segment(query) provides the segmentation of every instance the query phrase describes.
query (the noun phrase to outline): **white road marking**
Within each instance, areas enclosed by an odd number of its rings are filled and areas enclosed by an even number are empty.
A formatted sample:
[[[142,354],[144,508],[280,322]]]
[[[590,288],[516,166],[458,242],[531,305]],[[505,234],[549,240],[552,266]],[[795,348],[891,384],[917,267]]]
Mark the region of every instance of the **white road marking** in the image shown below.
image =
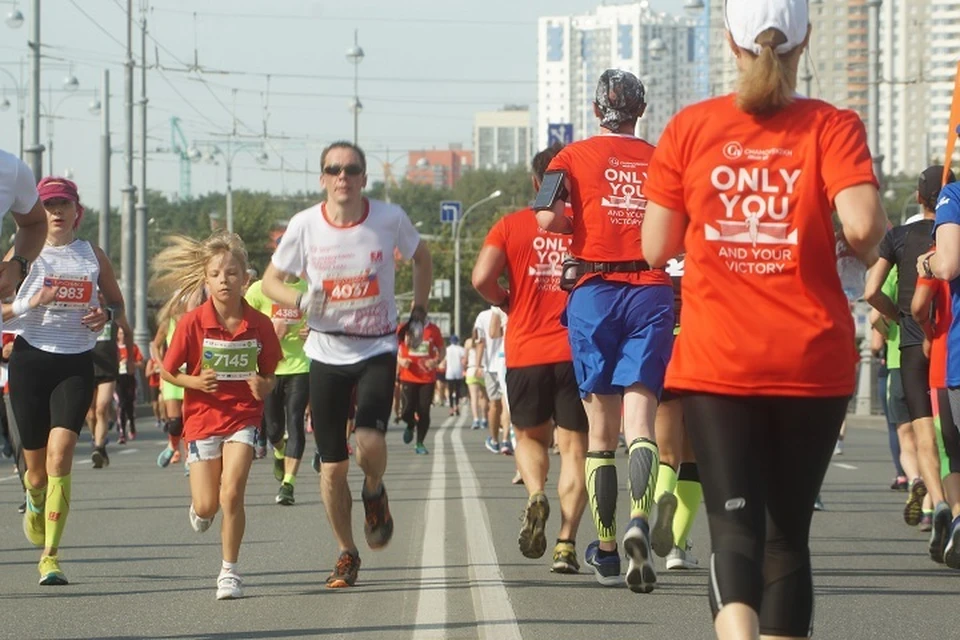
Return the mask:
[[[118,452],[117,455],[126,455],[135,453],[139,450],[136,448],[128,448],[130,449],[125,449]]]
[[[833,466],[844,469],[849,470],[856,470],[859,468],[856,466],[844,463],[833,463]]]
[[[18,478],[18,475],[14,474],[9,476],[0,478],[0,483],[13,480]]]
[[[515,612],[510,602],[499,566],[486,507],[479,495],[479,483],[463,444],[463,427],[454,429],[452,442],[461,486],[463,515],[466,523],[466,543],[472,594],[479,640],[522,640]]]
[[[447,492],[445,441],[456,419],[450,416],[437,430],[432,446],[433,466],[427,493],[427,503],[421,559],[420,587],[416,611],[414,638],[441,639],[446,638],[447,610],[446,584],[448,579],[445,548],[446,536],[446,496]]]

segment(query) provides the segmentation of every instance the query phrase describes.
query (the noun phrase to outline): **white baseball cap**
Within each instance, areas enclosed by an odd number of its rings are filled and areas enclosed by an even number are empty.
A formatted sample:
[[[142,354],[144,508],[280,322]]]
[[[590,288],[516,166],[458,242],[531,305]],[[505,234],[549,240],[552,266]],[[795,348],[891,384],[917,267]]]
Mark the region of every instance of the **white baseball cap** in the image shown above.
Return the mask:
[[[757,55],[761,54],[762,46],[756,43],[756,38],[767,29],[774,28],[782,32],[786,37],[786,42],[779,45],[775,50],[778,54],[783,54],[792,50],[804,42],[809,24],[809,13],[808,0],[725,0],[725,17],[726,25],[736,45]]]

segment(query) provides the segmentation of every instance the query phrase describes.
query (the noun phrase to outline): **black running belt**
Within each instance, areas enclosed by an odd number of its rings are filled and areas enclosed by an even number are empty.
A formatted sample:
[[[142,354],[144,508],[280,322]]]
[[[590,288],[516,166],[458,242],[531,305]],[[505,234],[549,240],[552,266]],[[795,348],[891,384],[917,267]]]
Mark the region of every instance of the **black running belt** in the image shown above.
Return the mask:
[[[642,260],[638,261],[607,262],[598,262],[582,261],[580,264],[583,273],[628,273],[646,271],[651,269],[650,265],[645,261]]]

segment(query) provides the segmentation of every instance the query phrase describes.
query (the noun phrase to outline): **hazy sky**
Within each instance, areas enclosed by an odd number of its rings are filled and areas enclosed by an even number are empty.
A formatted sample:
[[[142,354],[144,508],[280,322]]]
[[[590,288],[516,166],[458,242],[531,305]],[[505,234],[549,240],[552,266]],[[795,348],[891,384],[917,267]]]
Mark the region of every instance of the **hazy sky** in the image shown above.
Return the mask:
[[[359,68],[360,144],[369,151],[371,178],[379,180],[388,148],[395,174],[403,174],[407,150],[447,147],[452,141],[472,148],[473,113],[512,104],[534,104],[536,96],[536,21],[539,16],[589,12],[599,0],[354,0],[350,3],[300,0],[152,0],[148,12],[148,66],[148,81],[150,150],[171,147],[170,117],[179,116],[186,139],[208,150],[215,141],[225,151],[224,136],[232,127],[231,109],[236,105],[237,132],[252,139],[263,132],[265,110],[269,135],[289,137],[269,143],[269,161],[261,167],[244,149],[235,154],[234,187],[293,192],[316,183],[319,150],[327,141],[352,137],[352,117],[347,108],[353,94],[353,66],[344,58],[356,27],[365,57]],[[88,114],[87,106],[100,86],[101,70],[110,69],[111,107],[113,206],[118,206],[123,178],[124,110],[125,0],[43,0],[42,19],[44,113],[54,110],[54,172],[72,171],[85,201],[99,205],[99,117]],[[19,2],[28,21],[17,31],[0,24],[0,68],[20,77],[19,61],[26,57],[30,2]],[[149,157],[149,188],[171,193],[179,190],[179,159],[168,151],[153,151]],[[0,148],[18,152],[16,89],[7,74],[0,70],[0,85],[13,106],[0,114]],[[218,166],[202,162],[192,165],[192,194],[225,190],[225,167],[222,159]],[[61,86],[71,64],[82,88],[68,99]],[[681,0],[650,0],[653,9],[681,12]],[[49,120],[43,119],[40,138],[46,142]],[[139,30],[134,37],[135,56],[140,57]],[[5,15],[12,6],[0,0],[0,11]],[[134,0],[134,14],[140,16],[141,0]],[[139,69],[134,90],[139,101]],[[203,72],[188,69],[196,62]]]

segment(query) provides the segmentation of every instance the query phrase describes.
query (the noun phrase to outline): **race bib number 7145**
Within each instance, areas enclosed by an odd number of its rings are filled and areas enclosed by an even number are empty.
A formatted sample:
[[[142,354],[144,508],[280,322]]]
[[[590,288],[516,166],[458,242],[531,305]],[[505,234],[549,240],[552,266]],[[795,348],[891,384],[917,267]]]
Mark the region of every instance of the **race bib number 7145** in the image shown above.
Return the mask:
[[[258,340],[224,341],[206,338],[203,343],[202,360],[202,368],[215,370],[217,380],[244,380],[252,377],[256,374],[259,349]]]

